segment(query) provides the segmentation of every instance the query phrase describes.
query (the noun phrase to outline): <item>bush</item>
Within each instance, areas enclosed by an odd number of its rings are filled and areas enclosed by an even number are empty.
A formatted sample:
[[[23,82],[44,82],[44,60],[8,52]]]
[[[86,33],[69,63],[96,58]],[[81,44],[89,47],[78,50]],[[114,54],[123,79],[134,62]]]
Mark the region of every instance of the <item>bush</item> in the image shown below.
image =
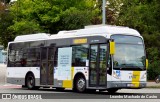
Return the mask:
[[[159,69],[160,65],[160,61],[155,62],[157,61],[153,62],[153,63],[149,65],[149,67],[147,71],[147,79],[150,80],[154,80],[157,75],[160,75],[160,67]]]

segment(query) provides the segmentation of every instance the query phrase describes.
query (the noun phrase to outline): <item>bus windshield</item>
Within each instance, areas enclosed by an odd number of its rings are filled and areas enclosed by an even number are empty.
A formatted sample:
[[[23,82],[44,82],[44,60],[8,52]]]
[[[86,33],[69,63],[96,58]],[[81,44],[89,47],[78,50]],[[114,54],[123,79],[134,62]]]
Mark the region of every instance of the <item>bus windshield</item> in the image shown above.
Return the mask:
[[[131,36],[121,35],[114,35],[111,37],[115,40],[116,48],[115,46],[116,51],[114,57],[113,56],[114,60],[114,68],[118,68],[127,69],[129,68],[138,69],[136,68],[140,69],[144,69],[145,67],[145,55],[143,41],[140,37]]]

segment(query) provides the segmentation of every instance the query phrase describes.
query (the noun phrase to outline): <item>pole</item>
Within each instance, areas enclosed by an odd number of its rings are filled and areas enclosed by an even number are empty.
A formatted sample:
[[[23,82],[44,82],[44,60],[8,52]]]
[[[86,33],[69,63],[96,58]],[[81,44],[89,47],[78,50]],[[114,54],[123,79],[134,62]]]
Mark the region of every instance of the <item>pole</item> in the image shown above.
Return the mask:
[[[4,1],[4,6],[5,4],[5,0]]]
[[[106,22],[106,9],[105,8],[106,4],[106,0],[103,0],[102,5],[102,13],[103,17],[102,20],[102,24],[104,24],[105,26]]]

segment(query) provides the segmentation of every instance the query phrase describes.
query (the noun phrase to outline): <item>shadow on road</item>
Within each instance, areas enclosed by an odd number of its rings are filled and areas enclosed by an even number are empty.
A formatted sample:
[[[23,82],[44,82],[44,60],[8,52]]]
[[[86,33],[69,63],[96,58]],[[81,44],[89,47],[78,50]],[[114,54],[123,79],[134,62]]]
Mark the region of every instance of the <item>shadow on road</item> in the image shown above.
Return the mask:
[[[110,93],[106,91],[101,91],[91,92],[79,93],[72,90],[67,90],[69,89],[63,90],[60,91],[60,90],[45,88],[41,88],[37,90],[32,90],[33,92],[35,91],[38,92],[36,91],[41,91],[45,92],[43,93],[48,92],[46,93],[51,92],[56,93],[54,92],[58,93],[56,92],[61,93],[65,93],[79,95],[77,94],[82,95],[80,94],[86,95],[84,94],[90,95],[94,95],[92,94],[97,95],[127,95],[125,94],[130,95],[141,95],[144,93],[122,93],[118,92],[114,93]],[[22,89],[17,89],[20,90],[29,90],[26,88],[20,88]]]

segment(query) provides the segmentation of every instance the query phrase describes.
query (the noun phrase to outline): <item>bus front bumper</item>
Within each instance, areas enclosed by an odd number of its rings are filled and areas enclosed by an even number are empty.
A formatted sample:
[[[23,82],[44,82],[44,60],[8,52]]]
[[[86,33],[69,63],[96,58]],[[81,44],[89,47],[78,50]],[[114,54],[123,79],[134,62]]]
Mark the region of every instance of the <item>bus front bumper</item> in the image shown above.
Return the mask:
[[[125,89],[130,88],[145,88],[147,84],[147,82],[121,82],[113,81],[109,81],[111,82],[107,82],[107,88],[127,88]]]

